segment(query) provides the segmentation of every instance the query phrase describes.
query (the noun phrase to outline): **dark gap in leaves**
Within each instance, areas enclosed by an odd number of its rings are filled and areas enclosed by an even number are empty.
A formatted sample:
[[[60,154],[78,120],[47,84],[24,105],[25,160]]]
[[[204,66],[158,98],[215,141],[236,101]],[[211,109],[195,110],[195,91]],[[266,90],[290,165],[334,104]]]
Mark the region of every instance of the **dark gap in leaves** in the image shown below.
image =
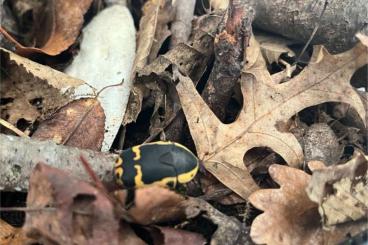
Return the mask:
[[[157,56],[164,54],[169,51],[170,47],[170,44],[171,38],[169,35],[169,38],[168,36],[162,44],[160,48]],[[169,23],[168,25],[170,25]]]
[[[315,120],[318,118],[318,107],[322,106],[321,105],[317,106],[308,107],[304,109],[298,113],[298,118],[299,116],[300,121],[305,123],[309,126],[310,126],[314,123],[318,121],[319,120]]]
[[[354,72],[350,82],[353,87],[358,88],[365,88],[366,92],[368,91],[368,65],[364,65]]]
[[[0,98],[0,105],[5,105],[13,102],[14,100],[14,98]]]
[[[285,162],[283,158],[278,154],[268,147],[254,147],[246,152],[244,155],[243,160],[247,168],[251,173],[256,175],[261,174],[267,174],[269,166],[273,164],[285,164]]]
[[[202,234],[207,241],[211,241],[210,240],[213,234],[216,230],[217,229],[217,225],[212,223],[210,220],[205,218],[200,215],[196,217],[192,219],[191,219],[189,223],[182,228],[185,229],[185,230]]]
[[[227,106],[226,115],[226,119],[225,117],[224,123],[227,124],[234,122],[237,118],[243,107],[243,96],[241,91],[240,84],[237,84],[234,88],[232,97],[231,98]]]
[[[18,120],[16,124],[16,127],[22,131],[26,130],[31,124],[30,122],[23,118],[22,118]]]
[[[131,123],[127,125],[126,126],[126,133],[124,145],[124,149],[140,144],[145,141],[146,137],[147,139],[149,135],[149,127],[150,125],[146,122],[149,122],[153,112],[153,108],[152,107],[141,111],[135,123]]]
[[[206,69],[202,76],[198,82],[196,87],[198,92],[201,94],[203,91],[208,80],[210,75],[213,68],[214,63],[215,59],[214,60],[214,55],[211,55],[211,56],[206,67]]]
[[[39,97],[29,100],[29,102],[32,106],[37,107],[35,108],[39,111],[41,111],[43,106],[42,103],[43,103],[43,99],[42,97]]]
[[[246,152],[243,158],[243,160],[251,175],[259,187],[264,188],[278,188],[279,186],[270,176],[268,172],[269,165],[275,164],[286,165],[284,159],[278,154],[271,149],[267,147],[254,147]]]
[[[142,226],[135,224],[134,225],[132,222],[131,227],[138,237],[139,237],[145,242],[148,244],[153,244],[153,240],[150,234],[146,229],[142,228]]]
[[[349,145],[345,146],[343,151],[342,158],[346,158],[346,156],[352,156],[354,152],[354,147]]]
[[[138,33],[139,29],[139,22],[141,18],[143,13],[142,14],[142,9],[145,2],[144,0],[129,0],[128,3],[128,7],[130,11],[132,14],[134,22],[135,27]]]
[[[3,207],[26,207],[26,203],[27,193],[25,192],[13,192],[1,191],[0,194],[0,206]],[[0,212],[0,219],[2,219],[11,225],[17,227],[21,227],[23,224],[25,220],[25,212],[15,211],[8,211],[6,212]]]
[[[112,150],[118,150],[116,151],[122,150],[121,148],[120,141],[121,143],[121,138],[126,136],[122,135],[125,134],[126,131],[124,131],[125,126],[121,125],[118,131],[118,132],[115,137],[111,147]]]
[[[208,14],[209,11],[211,11],[210,6],[210,4],[208,0],[196,0],[195,7],[194,15],[196,16],[200,16],[206,14]]]

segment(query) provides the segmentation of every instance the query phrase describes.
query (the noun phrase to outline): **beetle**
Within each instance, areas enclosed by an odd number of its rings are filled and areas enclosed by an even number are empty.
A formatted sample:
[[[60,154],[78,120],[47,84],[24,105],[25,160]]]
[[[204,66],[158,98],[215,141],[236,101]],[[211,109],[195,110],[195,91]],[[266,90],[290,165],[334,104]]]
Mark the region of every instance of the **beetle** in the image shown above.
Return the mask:
[[[143,187],[149,185],[156,185],[170,187],[176,187],[177,184],[183,184],[192,180],[198,172],[199,166],[199,160],[191,151],[181,144],[173,142],[158,141],[150,143],[134,146],[123,151],[116,160],[114,170],[115,179],[117,183],[125,188],[130,189]]]

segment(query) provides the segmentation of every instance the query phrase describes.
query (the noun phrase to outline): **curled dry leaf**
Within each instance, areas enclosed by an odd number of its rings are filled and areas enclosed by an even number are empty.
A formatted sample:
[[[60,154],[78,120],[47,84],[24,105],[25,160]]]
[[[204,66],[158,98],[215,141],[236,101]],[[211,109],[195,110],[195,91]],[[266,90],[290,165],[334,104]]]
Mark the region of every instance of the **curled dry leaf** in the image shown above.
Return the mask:
[[[155,59],[161,46],[164,41],[171,33],[168,28],[168,24],[173,18],[173,8],[171,0],[151,0],[147,1],[143,7],[143,15],[140,22],[137,45],[137,54],[134,62],[133,69],[134,73],[142,69],[154,59]]]
[[[52,139],[55,143],[71,146],[73,146],[84,149],[89,149],[99,151],[102,145],[104,133],[104,129],[105,115],[99,102],[95,99],[82,99],[74,101],[63,107],[53,115],[51,119],[44,121],[33,134],[32,138],[43,140]]]
[[[134,206],[128,209],[128,213],[134,221],[134,222],[139,224],[146,225],[165,222],[169,221],[178,220],[185,216],[184,211],[179,204],[184,201],[184,197],[168,189],[160,187],[154,186],[149,187],[136,189],[135,194]],[[115,194],[123,205],[127,197],[127,190],[123,191],[119,191]]]
[[[249,201],[257,208],[265,212],[256,217],[251,226],[251,238],[258,244],[335,244],[343,240],[349,235],[354,235],[367,228],[366,222],[348,224],[344,226],[338,226],[328,230],[323,229],[318,212],[317,204],[310,200],[305,190],[312,177],[301,170],[281,165],[271,165],[269,172],[272,178],[280,185],[280,189],[264,189],[256,191],[249,197]]]
[[[50,55],[58,55],[74,43],[78,36],[84,20],[84,16],[93,0],[84,0],[80,1],[68,0],[56,0],[52,1],[46,1],[46,6],[43,6],[44,10],[42,11],[36,11],[39,13],[34,18],[35,24],[40,27],[35,28],[35,47],[25,47],[12,37],[7,31],[0,27],[0,32],[8,39],[14,43],[18,54],[26,56],[35,53],[42,53]]]
[[[353,159],[342,165],[337,165],[313,171],[312,179],[307,188],[307,193],[310,199],[319,204],[319,212],[323,220],[324,225],[329,226],[350,221],[353,221],[368,217],[368,186],[367,182],[368,176],[368,157],[359,152],[353,158]]]
[[[24,227],[25,232],[30,236],[42,244],[105,244],[108,240],[110,244],[118,244],[119,236],[119,220],[115,217],[112,204],[105,194],[101,193],[98,189],[85,182],[81,181],[61,170],[39,163],[34,169],[30,178],[30,186],[27,198],[27,207],[42,209],[38,212],[26,212],[26,221]]]
[[[203,161],[206,168],[210,172],[224,184],[245,199],[258,187],[247,170],[243,162],[243,156],[250,149],[256,147],[269,147],[281,156],[290,166],[297,166],[303,162],[303,151],[296,138],[284,126],[293,115],[304,108],[330,101],[349,103],[359,114],[361,118],[365,118],[366,112],[363,104],[358,94],[349,82],[352,75],[357,69],[366,64],[367,49],[361,44],[347,52],[336,55],[331,55],[321,46],[316,46],[310,64],[298,75],[287,82],[280,84],[276,84],[267,70],[257,43],[252,38],[247,55],[247,63],[240,83],[244,99],[243,106],[237,119],[232,124],[224,124],[216,117],[199,95],[190,79],[186,76],[178,75],[180,82],[176,87],[181,101],[199,157]]]

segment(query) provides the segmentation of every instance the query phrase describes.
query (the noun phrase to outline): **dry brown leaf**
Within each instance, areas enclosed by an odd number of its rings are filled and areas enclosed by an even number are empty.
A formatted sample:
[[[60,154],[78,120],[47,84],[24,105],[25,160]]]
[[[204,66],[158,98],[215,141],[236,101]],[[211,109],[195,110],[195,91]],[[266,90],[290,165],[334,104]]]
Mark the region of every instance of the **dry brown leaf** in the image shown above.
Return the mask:
[[[33,242],[35,242],[31,239],[26,237],[26,235],[23,231],[22,228],[17,228],[12,226],[6,222],[4,220],[0,219],[0,245],[10,245],[8,244],[17,245],[21,245]]]
[[[0,26],[0,32],[8,39],[14,43],[18,54],[27,56],[33,53],[42,53],[50,55],[57,55],[59,54],[73,44],[78,36],[84,20],[84,16],[93,0],[73,1],[75,0],[57,0],[53,1],[47,1],[44,11],[39,12],[35,17],[35,21],[39,28],[36,28],[35,32],[35,47],[25,47],[17,41]]]
[[[74,101],[63,107],[53,115],[51,119],[44,121],[33,134],[32,138],[43,140],[52,139],[55,143],[73,146],[84,149],[89,149],[99,151],[101,148],[104,137],[104,130],[105,115],[100,103],[94,99],[83,99]]]
[[[269,169],[270,176],[280,185],[280,189],[264,189],[256,191],[249,197],[249,201],[257,208],[265,212],[256,217],[252,224],[250,234],[254,242],[258,244],[291,244],[336,244],[340,242],[350,235],[355,235],[367,228],[366,222],[348,224],[343,226],[336,226],[329,230],[323,228],[317,208],[317,204],[310,200],[305,190],[311,178],[312,177],[301,170],[281,165],[272,165]]]
[[[205,201],[201,199],[197,198],[189,198],[180,204],[185,210],[185,212],[188,220],[196,217],[201,216],[209,220],[214,224],[217,225],[216,231],[212,234],[210,245],[220,245],[224,244],[229,245],[235,245],[239,244],[244,245],[251,244],[249,234],[249,229],[242,223],[234,217],[228,216],[222,213]]]
[[[293,42],[285,38],[272,34],[259,33],[261,34],[255,35],[256,40],[259,42],[262,53],[267,62],[270,64],[274,62],[278,63],[281,54],[286,54],[290,57],[294,57],[295,53],[286,45],[289,45],[293,43]]]
[[[140,224],[145,225],[164,222],[170,221],[177,220],[185,216],[184,211],[179,205],[183,200],[184,202],[184,197],[168,189],[156,186],[149,186],[149,187],[138,189],[135,192],[134,206],[128,209],[128,213],[134,221],[136,223]],[[127,192],[126,191],[119,191],[115,194],[123,205],[124,204],[127,196],[126,197]]]
[[[39,163],[34,169],[30,178],[30,185],[27,200],[27,207],[44,209],[38,212],[27,212],[24,229],[27,234],[42,244],[105,244],[108,240],[110,244],[118,244],[119,238],[119,221],[114,212],[113,205],[107,196],[91,185],[72,176],[64,171]]]
[[[71,88],[85,84],[82,80],[76,79],[48,67],[44,66],[22,57],[4,49],[0,50],[2,58],[1,67],[5,71],[2,76],[0,96],[5,103],[1,103],[1,117],[14,125],[23,121],[32,124],[39,118],[44,119],[61,107],[73,100],[73,93]]]
[[[319,204],[319,212],[323,220],[324,225],[329,226],[350,221],[353,221],[368,217],[368,186],[367,182],[368,172],[368,157],[359,152],[353,158],[353,159],[342,165],[336,165],[313,171],[312,179],[307,189],[307,193],[310,199]]]
[[[347,52],[336,55],[331,55],[321,46],[316,46],[310,64],[298,75],[287,82],[280,84],[276,84],[267,70],[258,45],[252,39],[247,55],[247,63],[241,81],[241,87],[244,99],[243,106],[236,121],[230,124],[223,124],[213,113],[199,95],[189,77],[178,74],[180,82],[176,87],[181,101],[199,157],[204,163],[205,168],[224,184],[245,199],[258,187],[252,178],[244,164],[243,157],[246,152],[255,147],[269,147],[281,156],[290,166],[299,166],[303,161],[303,154],[302,149],[297,140],[285,127],[289,119],[304,108],[330,101],[349,103],[359,114],[361,118],[365,118],[366,112],[363,104],[358,94],[349,82],[352,75],[357,69],[367,63],[367,49],[361,44]]]

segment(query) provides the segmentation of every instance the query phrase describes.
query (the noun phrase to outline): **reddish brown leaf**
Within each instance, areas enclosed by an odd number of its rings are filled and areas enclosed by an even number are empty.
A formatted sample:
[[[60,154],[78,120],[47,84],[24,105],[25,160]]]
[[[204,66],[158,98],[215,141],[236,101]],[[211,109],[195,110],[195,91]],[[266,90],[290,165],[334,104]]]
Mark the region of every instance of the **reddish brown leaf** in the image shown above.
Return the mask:
[[[35,53],[42,53],[50,55],[57,55],[59,54],[73,44],[78,36],[84,20],[83,17],[93,0],[84,0],[80,1],[68,0],[55,0],[53,1],[47,1],[44,11],[39,11],[34,18],[37,26],[38,24],[40,28],[36,28],[35,39],[35,47],[25,47],[16,40],[4,29],[0,26],[0,32],[9,40],[14,43],[18,54],[26,56]]]
[[[95,99],[81,99],[83,100],[74,101],[62,108],[56,113],[54,114],[52,118],[41,123],[37,130],[32,137],[36,139],[46,140],[51,139],[60,144],[98,151],[101,149],[104,135],[104,130],[105,115],[103,109]]]
[[[135,190],[135,195],[134,206],[127,211],[134,221],[139,224],[145,225],[176,220],[185,217],[184,211],[180,205],[181,202],[184,201],[184,197],[168,189],[156,186],[151,186]],[[116,194],[119,200],[123,203],[125,203],[126,197],[126,191],[118,191]]]
[[[96,188],[85,182],[81,181],[61,170],[40,163],[35,167],[30,179],[30,186],[27,198],[27,206],[34,208],[45,209],[38,212],[27,212],[24,228],[28,235],[42,244],[106,244],[106,240],[111,244],[118,244],[119,236],[118,232],[119,228],[119,221],[115,218],[112,204],[108,198]]]

